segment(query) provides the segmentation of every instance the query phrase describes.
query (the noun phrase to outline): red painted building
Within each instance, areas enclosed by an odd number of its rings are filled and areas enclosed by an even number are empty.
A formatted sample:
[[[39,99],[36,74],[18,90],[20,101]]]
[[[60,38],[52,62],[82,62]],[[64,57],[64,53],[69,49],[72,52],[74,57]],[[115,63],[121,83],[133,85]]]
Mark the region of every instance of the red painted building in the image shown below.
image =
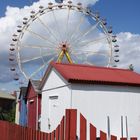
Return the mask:
[[[27,102],[27,126],[34,129],[40,129],[39,124],[39,120],[41,112],[41,94],[39,94],[38,89],[38,88],[40,81],[32,81],[30,80],[28,84],[26,96]]]

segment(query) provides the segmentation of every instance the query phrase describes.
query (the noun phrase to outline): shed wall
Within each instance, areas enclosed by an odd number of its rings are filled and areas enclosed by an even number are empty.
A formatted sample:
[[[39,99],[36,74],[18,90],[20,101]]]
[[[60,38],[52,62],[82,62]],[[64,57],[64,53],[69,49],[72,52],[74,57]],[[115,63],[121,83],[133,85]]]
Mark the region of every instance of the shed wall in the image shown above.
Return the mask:
[[[121,86],[114,86],[94,85],[82,85],[78,84],[72,86],[72,108],[75,108],[85,116],[88,121],[94,124],[97,128],[106,132],[108,131],[107,128],[107,116],[109,116],[110,120],[110,127],[111,133],[116,135],[117,136],[121,136],[121,116],[123,116],[124,117],[123,122],[124,122],[123,127],[124,125],[123,130],[124,136],[126,136],[126,129],[125,116],[127,116],[129,136],[139,136],[140,138],[139,128],[140,130],[140,108],[139,110],[140,104],[140,88],[129,87]]]
[[[47,80],[43,89],[42,96],[42,100],[41,117],[41,131],[47,132],[51,132],[52,130],[56,129],[57,126],[60,122],[62,118],[65,113],[65,109],[68,108],[70,108],[71,104],[71,91],[67,85],[68,83],[53,69],[50,74]],[[60,87],[63,86],[65,87],[54,89],[52,88]],[[51,89],[48,91],[44,91],[48,89]]]

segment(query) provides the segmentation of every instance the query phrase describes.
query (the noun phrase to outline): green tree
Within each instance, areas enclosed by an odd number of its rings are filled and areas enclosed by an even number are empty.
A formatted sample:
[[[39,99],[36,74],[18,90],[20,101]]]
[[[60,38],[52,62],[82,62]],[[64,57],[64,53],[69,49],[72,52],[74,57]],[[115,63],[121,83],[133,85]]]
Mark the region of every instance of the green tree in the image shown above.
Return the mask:
[[[133,64],[130,64],[129,66],[129,70],[134,71],[134,67]]]
[[[15,106],[13,105],[12,109],[8,110],[5,110],[0,107],[0,120],[9,121],[10,122],[14,122],[15,120]]]

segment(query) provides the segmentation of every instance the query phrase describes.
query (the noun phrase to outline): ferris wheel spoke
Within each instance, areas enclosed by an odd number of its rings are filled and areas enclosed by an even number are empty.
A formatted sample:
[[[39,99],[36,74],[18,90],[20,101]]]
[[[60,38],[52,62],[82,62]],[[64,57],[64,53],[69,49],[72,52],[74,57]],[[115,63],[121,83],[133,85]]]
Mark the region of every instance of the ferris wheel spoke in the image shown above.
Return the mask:
[[[87,59],[83,54],[82,52],[82,55],[77,54],[77,53],[74,52],[72,53],[77,60],[78,63],[84,63],[85,65],[85,63],[87,60]],[[80,61],[81,62],[79,62],[79,61]]]
[[[107,39],[106,35],[105,37],[104,35],[103,37],[92,40],[86,41],[82,41],[78,43],[77,46],[79,44],[80,47],[85,46],[86,47],[92,45],[94,45],[98,43],[101,43],[101,41]],[[80,44],[84,43],[85,44],[81,45]]]
[[[25,60],[21,60],[21,63],[25,63],[36,60],[41,59],[42,56],[37,56],[39,57],[33,57],[35,58]]]
[[[79,52],[82,51],[77,49],[72,51],[73,53],[73,54],[77,55],[75,54],[86,54],[91,55],[92,54],[97,55],[95,54],[105,56],[109,56],[111,55],[107,52],[102,52],[89,50],[84,50],[84,52]]]
[[[66,28],[65,35],[67,41],[68,35],[68,27],[70,14],[70,9],[69,7],[68,12],[66,23]]]
[[[55,24],[56,22],[57,28],[58,29],[56,29],[58,34],[59,34],[61,41],[63,40],[62,37],[59,26],[58,22],[55,15],[54,11],[52,11],[54,20]]]
[[[40,67],[34,72],[30,75],[30,78],[34,77],[34,75],[35,75],[39,72],[47,65],[53,60],[54,60],[56,56],[55,56],[52,58]]]
[[[84,37],[92,31],[95,30],[100,22],[99,20],[95,25],[90,28],[89,28],[85,31],[79,36],[78,35],[78,39],[77,37],[74,42],[79,42],[77,41],[82,40],[83,36]]]
[[[51,53],[48,52],[46,53],[41,56],[35,57],[31,59],[23,60],[22,59],[21,63],[25,63],[30,62],[35,60],[42,59],[44,57],[51,55],[58,54],[55,52],[49,52]]]
[[[70,53],[70,55],[73,55],[78,61],[80,59],[76,53]],[[74,63],[77,63],[77,61],[73,60]]]
[[[29,79],[33,77],[35,75],[45,67],[45,64],[44,64],[40,67],[34,72],[30,75]]]
[[[18,45],[22,48],[34,48],[45,49],[54,50],[58,50],[57,46],[56,48],[52,47],[51,48],[49,44],[49,46],[37,45],[31,44],[27,44],[23,43],[25,44],[21,43]]]
[[[39,34],[28,29],[25,30],[27,31],[33,35],[37,38],[39,38],[46,41],[51,44],[56,46],[57,45],[53,42],[52,42],[45,37]]]
[[[58,39],[50,28],[49,25],[48,27],[46,23],[45,23],[38,17],[39,22],[44,26],[47,32],[51,34],[54,39],[59,42],[59,40]]]
[[[83,17],[85,16],[81,16],[81,17],[77,25],[74,29],[71,35],[70,36],[69,40],[67,41],[71,42],[75,34],[77,34],[78,31],[79,33],[80,27],[82,24],[85,18]]]

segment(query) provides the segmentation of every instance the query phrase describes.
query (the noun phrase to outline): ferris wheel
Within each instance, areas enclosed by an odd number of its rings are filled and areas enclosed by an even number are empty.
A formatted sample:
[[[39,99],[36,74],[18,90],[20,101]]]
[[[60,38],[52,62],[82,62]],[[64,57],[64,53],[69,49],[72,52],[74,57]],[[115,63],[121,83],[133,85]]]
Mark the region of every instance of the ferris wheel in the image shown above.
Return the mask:
[[[18,65],[18,67],[26,79],[38,79],[42,77],[48,65],[51,61],[55,61],[59,63],[64,62],[69,63],[84,64],[88,64],[98,66],[112,67],[112,66],[116,67],[116,62],[119,62],[119,47],[116,43],[117,41],[116,37],[112,32],[112,27],[107,25],[106,19],[100,18],[99,12],[93,12],[88,8],[84,8],[81,3],[73,4],[71,0],[65,3],[54,4],[50,2],[47,7],[40,6],[37,12],[32,10],[29,18],[25,17],[24,16],[22,25],[17,25],[17,32],[13,35],[12,42],[10,45],[10,54],[9,58],[11,66],[10,69],[15,75],[14,79],[19,81],[16,62]]]

